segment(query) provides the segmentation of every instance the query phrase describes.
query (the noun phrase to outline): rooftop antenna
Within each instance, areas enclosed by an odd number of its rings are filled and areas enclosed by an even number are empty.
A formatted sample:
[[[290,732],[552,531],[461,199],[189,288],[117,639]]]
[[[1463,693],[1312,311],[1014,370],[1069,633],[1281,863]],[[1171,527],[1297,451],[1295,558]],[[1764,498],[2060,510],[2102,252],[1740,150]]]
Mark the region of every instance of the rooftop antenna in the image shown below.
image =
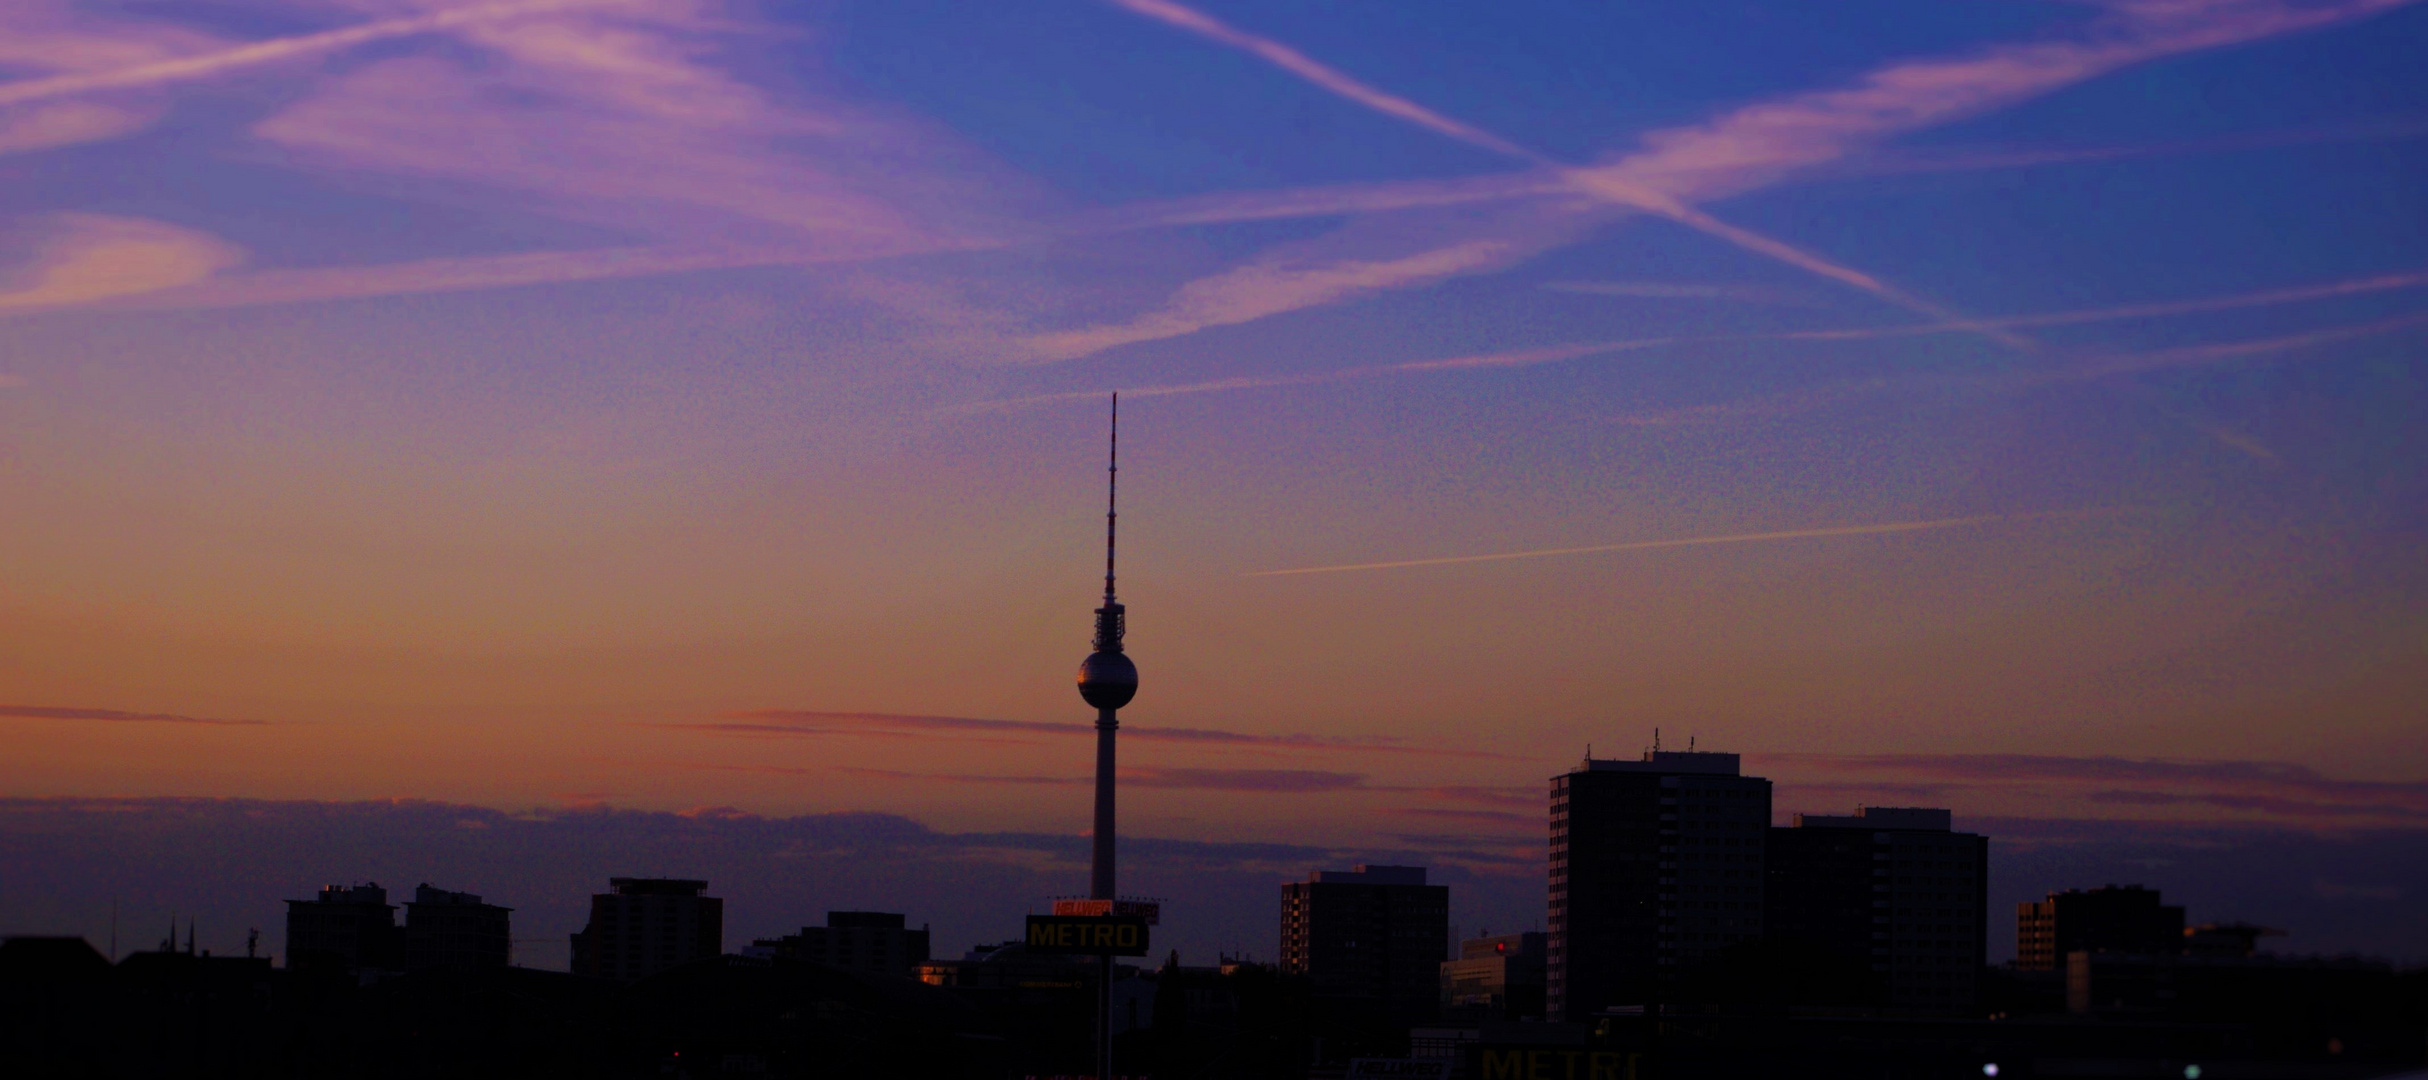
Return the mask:
[[[1656,753],[1660,752],[1660,729],[1656,726],[1654,734],[1654,744],[1653,748]]]
[[[1689,752],[1695,752],[1696,738],[1694,735],[1690,734]]]

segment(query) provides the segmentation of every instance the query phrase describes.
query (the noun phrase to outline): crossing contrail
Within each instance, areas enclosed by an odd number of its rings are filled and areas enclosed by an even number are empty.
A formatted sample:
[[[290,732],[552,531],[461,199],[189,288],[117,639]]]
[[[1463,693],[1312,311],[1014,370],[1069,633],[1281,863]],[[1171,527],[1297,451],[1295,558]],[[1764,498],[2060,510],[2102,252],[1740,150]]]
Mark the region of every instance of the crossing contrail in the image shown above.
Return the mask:
[[[77,73],[0,84],[0,106],[96,91],[154,85],[215,76],[222,72],[389,39],[580,7],[598,7],[609,0],[513,0],[367,23],[339,29],[256,42],[199,55],[102,71]]]

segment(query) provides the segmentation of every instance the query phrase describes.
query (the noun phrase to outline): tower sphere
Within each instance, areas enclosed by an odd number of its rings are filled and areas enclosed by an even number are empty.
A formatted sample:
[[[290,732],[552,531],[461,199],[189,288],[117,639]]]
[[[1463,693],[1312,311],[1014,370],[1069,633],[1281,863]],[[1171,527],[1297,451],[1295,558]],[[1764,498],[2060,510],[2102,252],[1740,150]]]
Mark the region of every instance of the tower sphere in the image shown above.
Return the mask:
[[[1077,674],[1077,686],[1086,704],[1099,709],[1119,709],[1131,701],[1138,689],[1138,672],[1132,661],[1124,653],[1099,651],[1091,654],[1082,662]]]

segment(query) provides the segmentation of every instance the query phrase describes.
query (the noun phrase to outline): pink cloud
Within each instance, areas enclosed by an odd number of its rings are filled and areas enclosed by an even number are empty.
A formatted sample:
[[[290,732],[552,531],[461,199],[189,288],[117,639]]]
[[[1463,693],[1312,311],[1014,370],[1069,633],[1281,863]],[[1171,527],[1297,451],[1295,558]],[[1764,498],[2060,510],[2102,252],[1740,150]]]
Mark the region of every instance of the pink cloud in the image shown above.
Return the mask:
[[[63,102],[0,113],[0,154],[20,153],[125,136],[146,127],[162,114],[159,108],[137,108],[89,102]]]
[[[22,282],[13,288],[0,287],[0,314],[73,306],[161,291],[198,282],[242,261],[243,253],[232,245],[202,232],[146,219],[77,213],[55,215],[39,257],[17,275]]]
[[[2329,777],[2308,766],[2287,762],[2010,754],[1913,754],[1885,755],[1755,754],[1766,766],[1790,774],[1781,787],[1889,791],[1905,785],[1922,785],[1957,803],[2016,798],[2059,805],[2084,800],[2110,806],[2213,815],[2218,812],[2292,824],[2321,826],[2366,825],[2428,826],[2428,782],[2352,780]],[[1806,779],[1816,774],[1840,779],[1816,782]]]
[[[0,705],[0,718],[56,720],[78,720],[120,723],[163,723],[212,726],[263,726],[267,721],[255,720],[210,718],[160,713],[143,713],[106,709],[75,707],[53,707],[18,705]]]
[[[1282,794],[1325,793],[1363,789],[1363,774],[1306,770],[1137,767],[1121,771],[1119,780],[1124,786],[1179,790],[1202,790]],[[978,774],[931,774],[846,766],[833,770],[853,776],[988,786],[1092,786],[1092,777]]]
[[[1014,720],[845,711],[782,710],[766,709],[732,713],[718,721],[655,724],[660,728],[729,734],[808,736],[840,734],[881,734],[894,737],[914,737],[923,732],[981,732],[1093,737],[1094,729],[1090,723]],[[1123,740],[1298,751],[1501,758],[1488,752],[1416,746],[1394,741],[1322,737],[1299,734],[1264,734],[1134,723],[1121,729]]]

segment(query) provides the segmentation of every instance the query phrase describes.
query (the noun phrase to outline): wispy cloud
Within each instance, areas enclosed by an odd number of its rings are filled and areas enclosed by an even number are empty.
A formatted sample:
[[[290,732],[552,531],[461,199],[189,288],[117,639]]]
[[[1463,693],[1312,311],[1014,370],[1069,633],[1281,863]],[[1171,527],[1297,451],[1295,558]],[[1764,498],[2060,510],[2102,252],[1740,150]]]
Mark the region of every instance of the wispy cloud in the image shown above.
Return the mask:
[[[73,212],[53,217],[43,249],[29,268],[20,273],[24,285],[0,292],[0,314],[71,306],[155,292],[201,281],[242,261],[243,253],[236,247],[208,234],[158,221]]]
[[[1498,826],[1511,826],[1523,829],[1542,830],[1545,826],[1545,816],[1540,813],[1531,814],[1518,812],[1420,806],[1390,808],[1384,812],[1395,815],[1449,819]]]
[[[1132,320],[1035,335],[1025,343],[1042,360],[1066,360],[1092,355],[1118,346],[1181,336],[1211,327],[1227,326],[1403,286],[1507,266],[1520,249],[1499,240],[1472,240],[1386,259],[1313,261],[1271,256],[1185,285],[1160,308]]]
[[[2428,136],[2428,116],[2391,115],[2299,127],[2250,131],[2206,138],[2169,140],[2112,145],[1958,147],[1929,150],[1875,150],[1809,174],[1817,178],[2019,169],[2056,165],[2247,151],[2330,143],[2396,141]]]
[[[279,164],[320,171],[336,182],[391,185],[397,177],[459,185],[438,197],[588,222],[644,239],[639,246],[443,257],[388,264],[268,268],[169,288],[147,281],[144,307],[218,307],[524,286],[742,267],[852,262],[991,247],[1029,230],[998,206],[1027,186],[943,129],[900,112],[858,107],[790,82],[778,93],[743,79],[724,45],[780,31],[715,4],[683,0],[513,0],[509,2],[357,5],[395,17],[319,32],[242,43],[175,29],[162,20],[101,22],[57,13],[0,14],[0,59],[59,73],[0,85],[0,153],[130,132],[159,112],[139,91],[391,43],[379,58],[337,69],[313,68],[251,134],[277,147]],[[112,301],[136,290],[41,295],[46,306]]]
[[[2000,46],[1961,56],[1900,62],[1872,71],[1848,87],[1788,96],[1741,108],[1707,123],[1652,133],[1638,152],[1593,166],[1573,166],[1365,82],[1277,41],[1247,31],[1172,0],[1106,0],[1112,5],[1259,58],[1318,88],[1380,113],[1529,166],[1574,192],[1674,221],[1749,251],[1853,288],[1934,320],[2029,352],[2034,345],[2008,328],[1982,323],[1870,274],[1780,240],[1719,219],[1694,205],[1780,181],[1797,172],[1831,164],[1889,137],[1999,108],[2147,60],[2324,26],[2389,10],[2409,0],[2360,0],[2313,4],[2234,0],[2114,5],[2078,38]],[[1059,355],[1082,355],[1093,341],[1120,344],[1119,334],[1069,338]],[[1189,320],[1167,310],[1140,322],[1187,333]],[[1291,309],[1333,302],[1340,297],[1312,289]],[[1405,284],[1431,279],[1411,274]]]
[[[1811,306],[1814,302],[1811,298],[1778,289],[1751,285],[1650,281],[1560,281],[1543,284],[1542,288],[1549,291],[1585,295],[1658,299],[1721,300],[1765,304]]]
[[[1133,767],[1120,771],[1119,782],[1126,786],[1157,789],[1225,791],[1276,794],[1328,793],[1364,789],[1364,774],[1308,770]],[[1026,786],[1084,786],[1094,784],[1091,777],[985,774],[954,774],[922,773],[845,766],[833,770],[847,775],[936,783]]]
[[[1968,394],[2016,393],[2158,371],[2200,367],[2382,336],[2428,326],[2428,311],[2281,335],[2129,353],[2077,353],[2070,359],[2040,367],[1990,374],[1930,374],[1860,380],[1765,397],[1648,411],[1611,417],[1613,423],[1642,427],[1663,427],[1790,416],[1884,395],[1941,392]],[[2231,445],[2236,434],[2222,427],[2194,425]],[[2274,453],[2254,442],[2238,449],[2272,460]]]
[[[152,86],[213,77],[240,69],[341,50],[388,39],[431,33],[576,8],[633,7],[633,0],[515,0],[511,2],[468,5],[415,16],[378,21],[340,29],[255,42],[194,55],[134,64],[129,66],[0,84],[0,106],[113,90]]]
[[[1941,323],[1895,326],[1785,332],[1771,336],[1789,340],[1854,340],[1924,335],[1957,331],[1980,325],[2004,328],[2033,328],[2164,317],[2289,304],[2391,291],[2428,287],[2428,271],[2416,270],[2310,285],[2173,301],[2118,305],[1973,320],[1971,324]]]
[[[979,732],[1094,737],[1093,724],[863,712],[765,709],[735,712],[715,721],[658,723],[649,726],[707,733],[803,736],[889,732],[906,736],[924,732]],[[1326,737],[1301,734],[1263,734],[1212,729],[1169,727],[1138,723],[1122,727],[1123,740],[1318,752],[1372,753],[1470,757],[1501,757],[1488,752],[1419,746],[1399,741]]]
[[[2111,806],[2227,811],[2295,824],[2396,824],[2428,828],[2428,781],[2371,781],[2331,778],[2308,766],[2288,762],[2020,754],[1888,754],[1884,755],[1754,754],[1766,765],[1798,775],[1784,786],[1821,787],[1806,778],[1815,775],[1892,777],[1890,783],[1920,783],[1950,799],[1982,800],[2010,791],[2055,804],[2081,799]],[[1853,781],[1833,781],[1856,789],[1866,785]]]
[[[268,722],[259,720],[211,718],[159,713],[145,713],[95,708],[0,705],[0,718],[50,720],[92,721],[116,723],[162,723],[213,726],[264,726]]]
[[[1344,564],[1250,572],[1242,577],[1264,577],[1441,566],[1675,548],[1921,532],[1981,526],[1993,523],[2053,516],[2046,514],[1985,515],[1912,521],[1630,542],[1473,555]]]
[[[120,137],[139,130],[156,120],[161,111],[87,102],[67,102],[0,113],[0,154],[18,153]]]
[[[1107,0],[1113,4],[1261,58],[1326,91],[1385,114],[1467,144],[1530,165],[1560,178],[1570,189],[1625,208],[1648,212],[1677,222],[1763,256],[1852,287],[1942,321],[1962,321],[1953,311],[1863,272],[1769,236],[1721,220],[1687,204],[1694,193],[1668,190],[1646,183],[1625,168],[1578,168],[1370,85],[1279,42],[1247,32],[1170,0]],[[2023,345],[2019,338],[1993,330],[1984,332],[2012,345]]]

